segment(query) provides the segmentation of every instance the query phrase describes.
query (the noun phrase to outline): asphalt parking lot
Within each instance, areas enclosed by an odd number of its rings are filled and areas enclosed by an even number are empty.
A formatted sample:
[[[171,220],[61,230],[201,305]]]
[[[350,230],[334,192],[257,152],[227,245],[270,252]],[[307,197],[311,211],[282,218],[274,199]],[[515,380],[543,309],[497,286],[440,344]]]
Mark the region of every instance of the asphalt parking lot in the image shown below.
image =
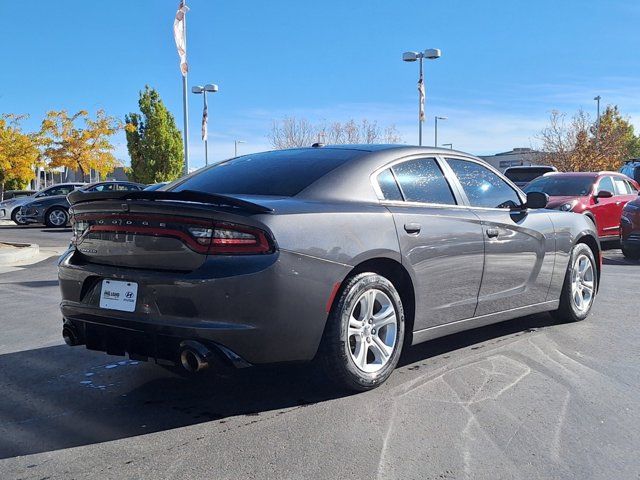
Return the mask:
[[[0,479],[85,478],[278,478],[515,479],[519,478],[640,479],[640,346],[639,310],[640,262],[626,261],[615,247],[606,251],[600,294],[590,318],[578,324],[554,324],[548,315],[536,315],[432,341],[407,350],[397,371],[384,386],[371,392],[346,396],[325,386],[307,365],[242,370],[231,375],[211,374],[189,380],[153,365],[65,346],[60,334],[55,256],[30,266],[0,270]],[[33,242],[56,251],[67,245],[70,231],[0,226],[0,240]]]

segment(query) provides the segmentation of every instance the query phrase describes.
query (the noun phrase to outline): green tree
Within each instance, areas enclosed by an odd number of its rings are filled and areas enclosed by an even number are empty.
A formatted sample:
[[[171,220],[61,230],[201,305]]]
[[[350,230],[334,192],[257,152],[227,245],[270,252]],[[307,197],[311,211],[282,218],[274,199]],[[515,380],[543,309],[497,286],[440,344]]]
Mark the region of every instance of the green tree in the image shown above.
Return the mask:
[[[138,102],[141,113],[131,113],[125,117],[127,146],[131,159],[131,176],[132,180],[143,183],[155,183],[175,180],[181,175],[184,163],[183,144],[181,133],[176,126],[174,118],[164,105],[158,93],[155,89],[146,86],[140,93]]]

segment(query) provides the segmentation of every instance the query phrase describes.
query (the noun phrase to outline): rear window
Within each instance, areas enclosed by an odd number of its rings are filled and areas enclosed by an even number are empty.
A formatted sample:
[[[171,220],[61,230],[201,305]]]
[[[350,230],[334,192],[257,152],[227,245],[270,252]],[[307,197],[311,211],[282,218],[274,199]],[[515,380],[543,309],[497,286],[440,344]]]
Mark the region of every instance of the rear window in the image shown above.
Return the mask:
[[[192,190],[210,193],[285,196],[294,196],[326,174],[360,153],[352,150],[333,149],[320,149],[316,150],[302,149],[275,151],[248,155],[228,160],[202,170],[185,179],[171,190],[175,191]]]
[[[546,173],[553,171],[552,169],[546,168],[532,168],[522,169],[510,168],[505,171],[505,176],[514,182],[529,182],[533,180]]]

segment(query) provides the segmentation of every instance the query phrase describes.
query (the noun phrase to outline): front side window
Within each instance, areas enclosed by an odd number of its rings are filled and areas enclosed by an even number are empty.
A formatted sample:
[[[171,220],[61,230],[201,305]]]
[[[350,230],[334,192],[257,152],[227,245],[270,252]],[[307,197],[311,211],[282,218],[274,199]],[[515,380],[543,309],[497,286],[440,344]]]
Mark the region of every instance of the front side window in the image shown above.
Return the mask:
[[[119,191],[124,191],[139,190],[138,186],[137,185],[129,184],[117,184],[116,186],[116,190]]]
[[[63,186],[65,187],[60,187],[54,188],[45,193],[45,196],[51,196],[66,195],[72,191],[74,187],[70,186]]]
[[[477,163],[458,159],[452,159],[448,158],[447,162],[454,172],[461,184],[471,206],[490,208],[508,208],[520,206],[521,201],[515,190],[496,174],[487,168]]]
[[[411,160],[394,165],[392,169],[397,179],[403,194],[406,201],[450,205],[455,205],[456,201],[449,185],[435,159],[431,158],[423,158],[421,159]]]
[[[616,193],[613,181],[611,177],[610,176],[606,176],[601,178],[598,185],[598,193],[602,192],[603,191],[607,191],[614,195],[616,194]]]

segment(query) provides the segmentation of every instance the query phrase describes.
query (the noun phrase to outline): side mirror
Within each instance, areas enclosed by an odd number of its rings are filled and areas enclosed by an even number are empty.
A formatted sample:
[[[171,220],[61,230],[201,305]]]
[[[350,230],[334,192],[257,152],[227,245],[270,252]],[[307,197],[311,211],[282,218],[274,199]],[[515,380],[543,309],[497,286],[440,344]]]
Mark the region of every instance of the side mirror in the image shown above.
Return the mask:
[[[612,192],[606,190],[602,190],[597,193],[596,198],[609,198],[613,197],[613,196]]]
[[[527,197],[525,207],[532,209],[541,209],[546,207],[549,201],[549,197],[546,193],[534,191],[527,193]]]

